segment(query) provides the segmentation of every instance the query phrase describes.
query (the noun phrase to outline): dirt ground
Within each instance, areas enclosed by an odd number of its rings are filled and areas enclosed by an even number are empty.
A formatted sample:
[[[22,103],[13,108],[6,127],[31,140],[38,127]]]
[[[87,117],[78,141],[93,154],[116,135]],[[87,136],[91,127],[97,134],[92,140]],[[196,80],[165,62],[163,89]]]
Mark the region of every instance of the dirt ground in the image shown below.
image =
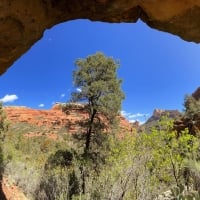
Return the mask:
[[[2,184],[2,189],[4,194],[6,198],[6,200],[29,200],[18,187],[13,184],[9,183],[9,180],[5,177],[3,177]]]

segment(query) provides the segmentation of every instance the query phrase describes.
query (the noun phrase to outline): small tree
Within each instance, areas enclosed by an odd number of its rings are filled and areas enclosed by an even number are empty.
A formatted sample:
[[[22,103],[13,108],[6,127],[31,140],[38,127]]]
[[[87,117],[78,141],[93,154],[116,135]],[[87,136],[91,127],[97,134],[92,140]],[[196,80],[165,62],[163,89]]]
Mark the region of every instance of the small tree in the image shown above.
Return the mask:
[[[190,134],[200,137],[199,131],[200,132],[199,126],[200,116],[200,99],[197,99],[192,96],[186,96],[184,102],[185,111],[184,115],[184,119],[185,123],[189,130]]]
[[[3,138],[4,138],[4,132],[8,130],[8,123],[6,119],[6,115],[3,109],[3,105],[1,101],[0,102],[0,137]]]
[[[91,168],[95,173],[99,173],[100,167],[105,162],[107,145],[106,134],[104,134],[105,130],[110,129],[112,124],[114,124],[116,116],[119,115],[119,111],[121,110],[121,103],[124,98],[124,95],[121,89],[121,80],[117,78],[117,68],[119,67],[119,63],[110,57],[106,57],[103,53],[98,53],[89,56],[85,59],[77,59],[75,63],[78,69],[73,72],[74,86],[80,89],[72,93],[71,102],[84,102],[84,109],[88,116],[86,120],[79,123],[83,129],[84,134],[78,136],[80,141],[80,137],[83,136],[82,139],[84,142],[84,147],[80,169],[82,176],[82,192],[86,195],[86,183],[89,178],[89,174],[92,174]]]
[[[116,72],[119,65],[120,64],[111,57],[107,57],[102,53],[98,53],[89,56],[85,59],[78,59],[75,63],[77,67],[77,70],[73,72],[74,84],[75,87],[79,88],[79,92],[72,92],[72,102],[82,102],[86,103],[85,108],[86,112],[88,113],[88,117],[86,125],[87,130],[85,136],[85,148],[84,152],[87,154],[90,150],[92,137],[100,131],[105,128],[105,123],[102,122],[101,115],[106,119],[108,123],[112,123],[115,118],[119,113],[121,109],[121,103],[124,98],[124,95],[121,89],[121,80],[117,78]]]

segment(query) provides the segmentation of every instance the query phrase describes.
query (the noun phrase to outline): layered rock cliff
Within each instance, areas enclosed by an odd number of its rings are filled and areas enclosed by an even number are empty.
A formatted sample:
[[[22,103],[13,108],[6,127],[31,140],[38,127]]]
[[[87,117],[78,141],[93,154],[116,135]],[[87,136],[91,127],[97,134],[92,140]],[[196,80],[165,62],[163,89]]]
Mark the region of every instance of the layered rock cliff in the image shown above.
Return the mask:
[[[158,124],[158,123],[161,119],[161,118],[165,116],[171,119],[176,120],[182,117],[182,113],[177,110],[167,110],[159,109],[155,109],[153,112],[152,116],[142,125],[139,129],[140,132],[144,131],[148,132],[151,131],[152,127],[156,127]]]
[[[161,119],[162,116],[166,116],[173,119],[177,119],[176,118],[181,116],[181,113],[177,110],[169,110],[155,109],[153,112],[152,116],[145,122],[148,123],[149,123],[153,121],[157,121]]]
[[[12,65],[14,61],[22,55],[37,41],[41,38],[45,30],[57,24],[71,20],[78,19],[89,19],[93,21],[114,22],[127,22],[134,23],[139,19],[143,20],[148,25],[153,28],[180,36],[182,39],[199,43],[200,41],[200,1],[198,0],[147,0],[92,0],[28,0],[1,0],[0,5],[0,74],[6,71],[7,68]]]
[[[61,107],[60,104],[56,104],[49,110],[38,110],[25,107],[10,106],[4,108],[7,118],[11,124],[11,126],[16,124],[19,123],[29,124],[42,128],[46,130],[45,132],[46,135],[55,139],[57,138],[57,133],[58,133],[60,129],[65,128],[66,134],[80,133],[83,132],[83,131],[79,124],[80,124],[81,120],[83,120],[87,118],[87,114],[85,113],[82,105],[80,104],[76,104],[72,105],[68,111],[69,112],[63,112]],[[133,127],[132,124],[127,121],[124,117],[120,116],[119,115],[120,123],[120,132],[124,134],[124,133],[129,132],[131,131]],[[45,133],[39,132],[36,128],[36,131],[32,132],[27,132],[26,135],[30,136],[28,137],[36,136],[40,136]]]

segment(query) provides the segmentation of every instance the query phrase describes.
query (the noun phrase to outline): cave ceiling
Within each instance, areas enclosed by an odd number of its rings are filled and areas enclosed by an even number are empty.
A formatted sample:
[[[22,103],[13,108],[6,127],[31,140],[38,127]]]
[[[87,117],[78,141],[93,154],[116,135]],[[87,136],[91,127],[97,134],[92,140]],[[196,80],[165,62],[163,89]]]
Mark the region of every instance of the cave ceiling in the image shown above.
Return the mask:
[[[111,23],[119,23],[123,22],[135,24],[139,18],[150,27],[162,31],[177,35],[185,41],[199,43],[200,41],[200,0],[27,0],[1,0],[0,3],[0,74],[4,73],[6,70],[36,42],[41,39],[45,30],[50,28],[57,24],[76,19],[88,19],[92,21],[99,21]]]

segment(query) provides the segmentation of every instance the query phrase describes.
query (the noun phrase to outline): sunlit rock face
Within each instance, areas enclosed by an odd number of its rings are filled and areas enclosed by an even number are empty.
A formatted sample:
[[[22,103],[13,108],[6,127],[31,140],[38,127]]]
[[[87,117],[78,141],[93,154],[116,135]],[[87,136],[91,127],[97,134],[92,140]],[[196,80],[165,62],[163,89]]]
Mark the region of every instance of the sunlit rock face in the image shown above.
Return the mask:
[[[82,0],[5,0],[1,0],[0,3],[0,74],[6,71],[7,68],[12,65],[14,61],[22,55],[37,41],[41,38],[45,30],[59,23],[75,19],[89,19],[93,21],[116,22],[126,22],[135,23],[139,18],[151,27],[157,29],[171,33],[179,36],[184,40],[196,42],[200,42],[200,0],[139,0]]]
[[[67,134],[79,133],[83,133],[83,127],[80,126],[80,121],[82,121],[88,118],[88,114],[85,110],[83,104],[67,104],[71,106],[64,112],[62,109],[62,104],[56,103],[51,109],[47,110],[41,110],[33,109],[21,106],[12,106],[4,107],[4,110],[11,126],[15,125],[19,123],[22,123],[26,125],[33,125],[36,127],[45,127],[45,129],[48,137],[49,132],[51,134],[55,134],[57,135],[59,131],[63,128],[65,128]],[[135,126],[134,126],[122,116],[119,116],[119,127],[120,133],[118,133],[122,136],[127,133],[131,132],[134,127],[135,129]],[[37,132],[37,128],[36,130],[38,136],[42,136],[42,132]],[[106,121],[103,117],[102,120],[106,123]]]

